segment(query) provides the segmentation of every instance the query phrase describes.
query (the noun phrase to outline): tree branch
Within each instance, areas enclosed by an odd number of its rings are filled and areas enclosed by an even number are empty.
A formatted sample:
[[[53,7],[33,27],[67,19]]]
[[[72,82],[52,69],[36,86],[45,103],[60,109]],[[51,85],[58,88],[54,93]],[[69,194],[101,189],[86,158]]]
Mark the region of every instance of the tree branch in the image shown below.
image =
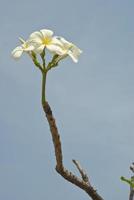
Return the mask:
[[[133,200],[134,198],[134,190],[130,185],[130,189],[129,200]]]
[[[75,165],[80,173],[83,180],[83,181],[88,183],[89,184],[90,184],[89,181],[88,175],[86,173],[82,167],[81,167],[79,162],[75,160],[72,160]]]
[[[130,189],[129,200],[133,200],[134,198],[134,186],[133,188],[130,184]],[[131,172],[132,171],[133,174],[134,172],[134,164],[133,162],[131,166],[130,167]],[[133,183],[134,177],[134,176],[131,176],[131,179]]]
[[[79,163],[77,161],[73,160],[73,161],[80,173],[82,177],[82,179],[78,177],[71,172],[66,169],[63,164],[63,157],[61,143],[60,137],[56,124],[54,117],[52,113],[52,111],[48,103],[48,102],[45,101],[43,105],[43,109],[46,115],[46,117],[48,121],[51,133],[54,146],[56,161],[56,171],[65,179],[73,184],[77,186],[86,192],[92,199],[93,200],[104,200],[91,185],[91,183],[89,183],[89,180],[87,175],[81,167]]]

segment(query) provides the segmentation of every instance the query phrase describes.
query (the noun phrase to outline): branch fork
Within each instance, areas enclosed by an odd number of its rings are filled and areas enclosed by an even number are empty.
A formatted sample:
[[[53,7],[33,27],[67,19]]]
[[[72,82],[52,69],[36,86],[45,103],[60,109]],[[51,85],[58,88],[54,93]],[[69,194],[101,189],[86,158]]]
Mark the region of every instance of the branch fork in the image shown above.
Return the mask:
[[[77,186],[83,190],[94,200],[104,200],[91,185],[88,176],[83,168],[81,167],[79,162],[75,160],[73,160],[74,165],[75,165],[79,172],[81,176],[81,178],[78,177],[71,172],[67,170],[64,166],[63,162],[63,158],[61,142],[60,137],[57,126],[56,127],[56,122],[54,117],[50,106],[46,100],[43,105],[43,109],[46,115],[47,120],[49,125],[52,138],[54,146],[56,161],[56,171],[65,179],[73,184]]]

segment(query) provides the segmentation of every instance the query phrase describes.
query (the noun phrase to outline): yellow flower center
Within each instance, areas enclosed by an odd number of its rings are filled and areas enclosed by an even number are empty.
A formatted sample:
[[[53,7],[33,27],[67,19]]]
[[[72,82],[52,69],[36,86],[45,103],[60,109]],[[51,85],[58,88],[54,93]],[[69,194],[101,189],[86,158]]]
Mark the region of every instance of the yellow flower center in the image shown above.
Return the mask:
[[[51,44],[52,38],[48,37],[45,37],[42,42],[44,45],[48,45]]]

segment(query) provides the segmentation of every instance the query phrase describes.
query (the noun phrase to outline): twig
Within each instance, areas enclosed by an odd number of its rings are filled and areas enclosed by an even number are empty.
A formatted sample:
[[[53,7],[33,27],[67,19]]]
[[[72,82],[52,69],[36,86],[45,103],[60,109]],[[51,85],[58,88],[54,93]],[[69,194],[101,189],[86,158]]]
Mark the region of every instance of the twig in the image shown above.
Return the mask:
[[[88,176],[82,167],[81,167],[79,162],[75,160],[72,160],[75,165],[80,173],[83,180],[85,182],[89,184],[89,180]]]
[[[134,200],[134,186],[133,188],[130,184],[130,189],[129,200]],[[130,169],[134,174],[134,163],[132,163],[131,167],[130,165]],[[134,177],[134,176],[131,176],[131,179],[133,183]]]
[[[60,137],[56,124],[55,120],[53,116],[52,111],[48,103],[48,102],[45,101],[43,105],[43,108],[46,115],[46,117],[48,121],[51,133],[54,146],[56,161],[56,171],[63,177],[68,181],[72,183],[80,188],[86,192],[92,199],[93,200],[104,200],[91,185],[89,182],[89,179],[87,182],[88,177],[87,176],[83,171],[83,170],[80,166],[77,161],[72,161],[74,162],[82,177],[82,179],[78,177],[71,172],[66,169],[63,164],[63,157],[61,144]]]

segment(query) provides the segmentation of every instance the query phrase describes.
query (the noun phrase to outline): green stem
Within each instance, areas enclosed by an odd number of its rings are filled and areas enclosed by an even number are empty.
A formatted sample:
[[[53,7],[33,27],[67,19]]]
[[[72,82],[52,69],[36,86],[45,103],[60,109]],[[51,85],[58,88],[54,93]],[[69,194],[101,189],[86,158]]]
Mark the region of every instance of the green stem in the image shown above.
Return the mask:
[[[47,72],[43,72],[42,75],[42,104],[43,106],[46,101],[46,80]]]
[[[29,56],[33,59],[32,60],[36,67],[38,67],[41,71],[43,74],[43,69],[40,63],[38,62],[36,54],[33,52],[30,54],[29,52]]]
[[[45,47],[43,51],[40,55],[43,63],[43,68],[45,69],[46,68],[45,59]]]

